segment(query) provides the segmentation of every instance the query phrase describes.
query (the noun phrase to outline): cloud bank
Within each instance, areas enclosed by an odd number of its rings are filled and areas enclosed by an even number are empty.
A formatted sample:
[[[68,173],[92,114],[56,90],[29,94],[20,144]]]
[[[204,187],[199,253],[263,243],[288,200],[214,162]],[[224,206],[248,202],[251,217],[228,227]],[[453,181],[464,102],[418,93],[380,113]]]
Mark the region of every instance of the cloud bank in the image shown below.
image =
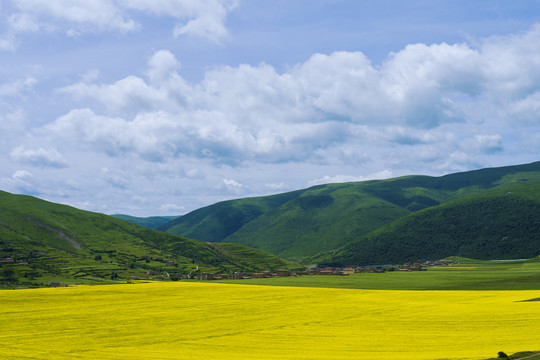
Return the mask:
[[[338,153],[346,161],[369,162],[369,148],[377,143],[398,144],[422,147],[442,143],[456,147],[463,137],[467,137],[471,149],[480,152],[496,152],[504,149],[504,139],[496,127],[474,126],[491,122],[524,129],[540,116],[540,90],[534,84],[540,83],[540,47],[522,45],[540,43],[540,26],[535,26],[525,34],[484,39],[477,48],[464,44],[413,44],[391,55],[379,66],[373,66],[362,52],[337,52],[329,54],[318,54],[282,73],[264,62],[257,66],[217,67],[208,71],[200,83],[188,83],[180,74],[180,61],[168,50],[157,51],[148,61],[146,76],[130,76],[111,83],[77,83],[58,90],[83,104],[96,100],[99,106],[74,109],[40,130],[50,137],[67,137],[73,142],[114,157],[133,153],[149,161],[160,161],[185,155],[231,164],[253,161],[265,163],[296,162],[334,162]],[[451,126],[460,129],[460,124],[469,134],[448,133],[444,128]]]
[[[100,81],[100,68],[87,69],[74,80],[57,81],[51,94],[35,96],[44,80],[37,72],[0,82],[0,146],[6,166],[0,178],[0,189],[78,200],[70,204],[108,213],[126,212],[136,214],[147,209],[166,212],[185,211],[223,199],[285,191],[328,182],[358,181],[416,173],[437,175],[491,165],[514,163],[516,158],[533,160],[540,148],[540,25],[534,25],[526,32],[485,38],[463,43],[409,44],[376,64],[361,51],[339,51],[312,54],[299,63],[280,68],[267,63],[208,66],[199,81],[189,81],[181,62],[187,55],[177,48],[154,49],[146,58],[144,68]],[[58,0],[47,2],[12,0],[4,13],[7,28],[0,46],[17,52],[18,41],[23,42],[30,33],[63,34],[77,38],[105,33],[126,36],[143,31],[149,19],[169,19],[171,37],[192,36],[220,45],[230,36],[225,26],[228,15],[239,5],[236,1],[124,1],[102,0],[84,4]],[[43,115],[24,111],[29,99],[61,104],[59,113]],[[144,215],[156,215],[151,210]]]

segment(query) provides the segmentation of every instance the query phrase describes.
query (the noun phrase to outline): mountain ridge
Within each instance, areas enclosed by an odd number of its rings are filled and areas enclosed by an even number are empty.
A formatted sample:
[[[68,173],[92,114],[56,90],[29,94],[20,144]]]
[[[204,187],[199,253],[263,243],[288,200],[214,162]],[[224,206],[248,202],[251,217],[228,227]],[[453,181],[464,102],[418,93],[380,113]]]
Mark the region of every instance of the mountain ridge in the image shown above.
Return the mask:
[[[427,208],[435,207],[458,198],[462,198],[516,183],[522,184],[540,179],[540,161],[527,164],[479,169],[435,177],[423,175],[411,175],[382,180],[319,185],[305,189],[271,196],[280,198],[282,202],[266,203],[268,197],[246,198],[217,203],[194,211],[174,220],[174,227],[171,223],[160,226],[162,230],[208,241],[217,242],[223,241],[237,243],[258,248],[285,258],[297,260],[308,259],[317,254],[335,250],[349,242],[362,237],[398,219]],[[254,216],[245,216],[244,207],[248,203],[259,212]],[[230,225],[229,231],[224,233],[218,224]],[[200,215],[204,213],[204,222]]]

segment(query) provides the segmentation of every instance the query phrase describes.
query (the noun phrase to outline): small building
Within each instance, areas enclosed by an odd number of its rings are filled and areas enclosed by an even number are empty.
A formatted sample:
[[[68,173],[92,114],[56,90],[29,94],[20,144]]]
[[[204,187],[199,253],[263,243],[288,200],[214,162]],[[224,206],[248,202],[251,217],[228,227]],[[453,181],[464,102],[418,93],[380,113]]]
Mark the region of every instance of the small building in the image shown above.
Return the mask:
[[[321,270],[317,273],[320,275],[334,275],[334,270]]]
[[[291,276],[291,272],[288,270],[278,270],[276,274],[279,277],[287,277]]]
[[[261,272],[257,273],[252,273],[251,277],[254,278],[265,278],[268,276],[265,273]]]
[[[234,274],[229,275],[229,279],[244,279],[244,274],[239,272],[235,272]]]
[[[200,273],[196,275],[196,279],[202,281],[210,280],[214,280],[214,274],[208,273]]]

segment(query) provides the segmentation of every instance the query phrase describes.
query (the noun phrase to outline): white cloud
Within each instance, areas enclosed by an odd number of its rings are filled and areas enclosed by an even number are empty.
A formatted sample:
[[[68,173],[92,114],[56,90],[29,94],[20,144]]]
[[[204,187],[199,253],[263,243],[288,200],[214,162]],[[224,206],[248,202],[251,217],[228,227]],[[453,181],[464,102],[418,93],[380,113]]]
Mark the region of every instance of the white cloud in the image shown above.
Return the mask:
[[[37,180],[34,175],[30,172],[25,170],[16,170],[12,175],[10,179],[7,179],[8,188],[13,188],[17,192],[27,194],[34,194],[39,193],[38,188],[38,184]]]
[[[26,92],[32,89],[35,84],[37,83],[37,79],[29,76],[12,82],[4,83],[0,84],[0,97],[17,96],[21,95]]]
[[[327,175],[323,177],[318,179],[310,180],[307,185],[312,186],[331,183],[337,183],[354,182],[370,180],[377,179],[384,179],[392,177],[392,172],[389,170],[383,170],[366,176],[342,175],[344,174],[331,176]]]
[[[94,98],[104,104],[110,112],[117,114],[128,112],[133,113],[148,111],[158,108],[162,105],[166,108],[175,107],[174,102],[167,102],[167,93],[150,86],[141,78],[134,76],[129,76],[110,84],[105,84],[99,85],[83,83],[79,83],[59,89],[60,92],[69,94],[76,99]]]
[[[475,135],[475,139],[478,147],[481,151],[489,153],[499,152],[503,150],[502,140],[502,136],[498,134],[493,135]]]
[[[175,72],[180,68],[180,62],[176,58],[170,51],[164,50],[157,51],[149,60],[148,64],[150,68],[148,72],[148,76],[151,83],[158,86],[164,82],[179,75]],[[181,79],[175,79],[178,81]]]
[[[449,173],[464,171],[471,169],[480,168],[481,166],[477,159],[474,155],[470,155],[460,150],[457,150],[452,152],[442,160],[445,160],[435,167],[443,171],[448,174]]]
[[[42,167],[61,168],[68,166],[66,159],[55,149],[51,148],[49,149],[45,149],[41,147],[37,149],[27,149],[23,146],[19,146],[11,152],[11,158],[18,162],[24,163],[38,167]]]
[[[540,42],[538,41],[540,37],[540,24],[536,24],[528,31],[523,33],[492,37],[483,42],[481,46],[481,51],[484,62],[483,68],[487,78],[486,89],[492,97],[498,100],[507,99],[511,101],[521,99],[529,95],[538,91],[538,84],[540,81]]]
[[[66,138],[65,142],[77,147],[83,146],[93,151],[102,152],[114,157],[121,156],[133,152],[146,159],[153,161],[160,161],[175,154],[176,148],[174,143],[167,141],[167,137],[174,135],[176,126],[169,117],[160,114],[142,115],[130,122],[118,117],[109,117],[99,116],[89,109],[73,110],[42,129],[38,132],[54,138]],[[172,140],[182,140],[182,136],[178,138]]]
[[[156,0],[152,1],[140,0],[96,0],[88,1],[54,0],[43,1],[37,0],[12,0],[15,10],[12,14],[7,14],[8,30],[0,39],[0,50],[14,50],[16,46],[15,37],[26,33],[55,32],[62,31],[68,36],[73,37],[88,33],[98,33],[112,31],[123,33],[138,31],[143,27],[135,18],[141,14],[148,14],[160,17],[172,18],[179,21],[172,31],[174,36],[189,35],[203,38],[216,43],[222,42],[228,35],[225,23],[228,13],[234,9],[239,3],[234,0]]]
[[[8,20],[11,30],[16,33],[27,32],[37,32],[41,29],[39,25],[30,15],[22,13],[18,13],[10,16]]]
[[[290,186],[283,182],[279,182],[281,183],[273,183],[265,184],[265,187],[273,191],[284,191],[290,189]]]
[[[100,68],[92,68],[81,74],[80,82],[59,88],[53,95],[67,95],[78,101],[76,106],[67,102],[60,116],[37,129],[26,130],[26,115],[20,110],[0,114],[0,127],[5,159],[41,167],[30,169],[40,178],[39,172],[74,172],[79,169],[45,169],[42,164],[59,167],[68,163],[60,154],[70,154],[70,166],[78,166],[71,160],[83,155],[100,184],[118,197],[132,195],[136,188],[153,188],[154,182],[160,184],[160,200],[154,202],[154,209],[164,204],[186,203],[165,197],[164,192],[175,192],[175,197],[189,197],[198,204],[215,200],[219,196],[203,194],[208,188],[223,197],[292,189],[303,186],[332,182],[359,181],[408,174],[412,165],[416,173],[446,173],[479,167],[510,149],[525,145],[530,152],[538,152],[539,84],[540,49],[535,43],[527,48],[526,43],[540,40],[538,26],[528,32],[511,36],[483,39],[474,46],[463,44],[410,45],[391,55],[379,65],[373,65],[364,53],[343,51],[327,54],[317,54],[281,72],[267,62],[256,65],[218,66],[208,69],[200,82],[192,83],[183,78],[180,60],[168,49],[159,50],[147,58],[147,68],[139,73],[101,82]],[[35,90],[35,78],[23,78],[0,85],[0,100],[8,107],[8,100],[23,98]],[[140,10],[164,17],[167,2],[156,2],[154,10],[140,2]],[[19,141],[5,146],[16,128]],[[87,189],[89,181],[76,176],[81,189]],[[122,7],[125,20],[133,2]]]
[[[23,181],[27,180],[34,179],[34,175],[28,171],[24,170],[18,170],[13,173],[12,178],[17,181]]]
[[[177,215],[186,211],[185,207],[174,204],[166,203],[168,204],[164,204],[159,207],[160,212],[162,212],[166,214],[172,214]]]
[[[33,0],[12,0],[20,12],[10,16],[11,31],[16,32],[36,32],[40,30],[51,31],[59,29],[63,30],[69,35],[74,35],[87,32],[98,31],[115,30],[125,32],[133,31],[138,29],[136,22],[130,19],[125,19],[119,7],[111,0],[76,1],[66,0],[51,0],[47,1]]]
[[[209,70],[199,84],[189,84],[179,75],[180,63],[169,50],[160,50],[150,57],[146,74],[148,79],[132,75],[108,84],[79,83],[60,89],[78,100],[95,99],[105,106],[107,115],[99,115],[91,110],[85,110],[93,126],[81,124],[79,132],[85,142],[93,144],[116,156],[124,152],[134,151],[147,159],[162,160],[182,154],[234,164],[249,160],[271,163],[295,161],[327,162],[337,159],[362,163],[374,158],[362,144],[376,146],[382,142],[421,147],[450,141],[441,129],[446,124],[472,124],[487,120],[478,118],[478,107],[510,111],[531,123],[538,117],[537,97],[526,80],[519,80],[523,95],[514,87],[507,89],[508,99],[503,96],[503,87],[491,88],[491,84],[506,76],[496,64],[499,56],[505,62],[510,61],[506,53],[511,52],[513,58],[540,57],[540,46],[537,52],[520,45],[524,41],[540,40],[540,27],[535,27],[522,35],[484,39],[476,49],[464,44],[410,45],[388,57],[384,63],[375,68],[361,52],[336,52],[328,55],[318,54],[282,73],[267,64],[218,67]],[[474,140],[476,149],[489,153],[502,150],[503,138],[480,137]],[[525,79],[532,68],[533,60],[523,60],[523,67],[511,66],[514,79]],[[75,110],[65,116],[72,118],[83,110]],[[491,120],[499,122],[507,121],[499,110],[500,117]],[[155,11],[164,11],[166,3],[162,3]],[[66,122],[63,116],[56,123]]]
[[[238,6],[238,1],[234,0],[204,0],[200,1],[186,0],[156,0],[152,1],[140,0],[126,0],[122,5],[128,8],[151,13],[161,16],[173,17],[181,21],[174,28],[173,35],[176,37],[183,35],[192,35],[198,37],[205,38],[216,43],[219,43],[228,36],[228,32],[224,24],[228,13]]]
[[[233,179],[223,179],[222,182],[222,186],[219,187],[223,187],[227,192],[237,195],[239,195],[244,192],[245,187],[246,186]]]
[[[533,93],[515,101],[509,104],[505,109],[501,110],[501,114],[516,120],[517,122],[529,125],[533,125],[537,124],[540,118],[540,91],[538,91]]]

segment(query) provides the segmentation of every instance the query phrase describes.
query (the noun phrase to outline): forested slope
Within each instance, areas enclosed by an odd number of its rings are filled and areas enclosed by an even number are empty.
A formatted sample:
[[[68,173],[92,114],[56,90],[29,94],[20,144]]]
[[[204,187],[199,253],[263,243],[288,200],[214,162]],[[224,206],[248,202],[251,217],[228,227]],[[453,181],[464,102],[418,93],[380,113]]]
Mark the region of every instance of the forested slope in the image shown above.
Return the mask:
[[[540,180],[512,184],[479,194],[472,195],[452,201],[411,214],[347,244],[337,251],[318,257],[317,262],[329,264],[376,264],[401,263],[426,259],[439,259],[451,256],[459,256],[478,259],[510,259],[531,258],[540,255]]]

